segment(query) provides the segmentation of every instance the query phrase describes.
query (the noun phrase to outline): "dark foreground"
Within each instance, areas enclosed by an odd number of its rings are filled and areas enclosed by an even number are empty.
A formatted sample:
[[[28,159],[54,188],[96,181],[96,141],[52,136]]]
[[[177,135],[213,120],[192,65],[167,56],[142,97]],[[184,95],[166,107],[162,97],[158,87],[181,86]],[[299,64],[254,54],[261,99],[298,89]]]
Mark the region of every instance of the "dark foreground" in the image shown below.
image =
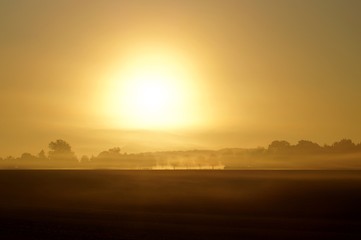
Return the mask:
[[[56,170],[20,171],[0,171],[0,239],[145,239],[322,239],[361,239],[361,172],[357,171],[106,171]]]

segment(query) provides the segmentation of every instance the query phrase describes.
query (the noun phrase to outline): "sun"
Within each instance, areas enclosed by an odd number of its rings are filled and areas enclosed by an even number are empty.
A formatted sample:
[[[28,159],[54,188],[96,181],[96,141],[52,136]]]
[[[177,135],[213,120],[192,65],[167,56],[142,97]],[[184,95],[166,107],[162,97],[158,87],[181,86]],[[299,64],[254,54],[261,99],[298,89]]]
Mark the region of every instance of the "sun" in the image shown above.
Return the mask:
[[[130,89],[128,100],[134,103],[134,108],[140,109],[146,114],[150,113],[156,115],[160,115],[167,111],[171,111],[170,107],[175,98],[173,97],[176,92],[171,86],[166,86],[166,82],[159,80],[162,78],[154,78],[150,76],[134,84],[133,89]]]
[[[174,116],[181,110],[182,106],[186,101],[186,96],[184,96],[184,90],[177,78],[167,72],[168,68],[164,68],[147,69],[147,67],[139,68],[124,84],[122,88],[121,105],[126,114],[127,118],[138,125],[148,126],[152,126],[168,124],[176,119],[170,119]]]
[[[195,95],[196,89],[194,82],[194,76],[185,61],[173,54],[166,54],[158,52],[151,54],[143,53],[128,61],[114,80],[110,90],[107,92],[110,97],[108,101],[109,109],[113,119],[126,128],[160,128],[162,129],[176,127],[182,127],[191,124],[194,119],[195,110],[194,105],[196,101]]]

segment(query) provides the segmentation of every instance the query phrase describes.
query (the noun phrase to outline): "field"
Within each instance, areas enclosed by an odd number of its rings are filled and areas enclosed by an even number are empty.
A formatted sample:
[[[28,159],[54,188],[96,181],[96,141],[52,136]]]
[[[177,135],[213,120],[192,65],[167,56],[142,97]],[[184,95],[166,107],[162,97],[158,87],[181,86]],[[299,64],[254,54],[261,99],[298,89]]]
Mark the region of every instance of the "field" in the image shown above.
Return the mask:
[[[361,171],[220,171],[216,170],[192,171],[171,170],[166,171],[68,170],[1,170],[0,175],[0,239],[175,239],[353,239],[361,239]]]

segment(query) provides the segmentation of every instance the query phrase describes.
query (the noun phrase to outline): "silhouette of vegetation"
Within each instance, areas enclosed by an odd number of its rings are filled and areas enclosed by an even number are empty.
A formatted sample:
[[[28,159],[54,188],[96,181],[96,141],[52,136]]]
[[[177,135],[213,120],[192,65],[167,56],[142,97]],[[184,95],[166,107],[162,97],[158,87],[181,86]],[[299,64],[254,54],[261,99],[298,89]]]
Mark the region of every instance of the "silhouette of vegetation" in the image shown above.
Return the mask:
[[[44,150],[41,150],[38,154],[37,158],[38,156],[38,158],[43,160],[47,159],[47,157]]]
[[[98,156],[97,158],[100,159],[116,159],[121,157],[120,149],[119,147],[115,147],[113,148],[112,148],[106,151],[101,152]]]
[[[54,142],[49,143],[49,150],[50,148],[49,155],[49,160],[53,160],[72,161],[76,161],[77,159],[74,153],[75,152],[72,152],[70,144],[63,140],[57,140]]]
[[[294,150],[297,152],[301,154],[314,154],[321,153],[322,151],[322,147],[316,143],[310,141],[304,140],[300,140],[297,145],[294,146]]]
[[[283,140],[281,141],[275,140],[277,141],[274,141],[269,145],[268,150],[271,153],[276,153],[285,152],[290,150],[291,144],[288,142]]]
[[[342,140],[333,144],[331,149],[335,152],[339,152],[344,153],[349,152],[353,152],[357,150],[356,145],[349,139],[342,139]]]
[[[136,169],[242,169],[246,168],[255,169],[354,169],[361,169],[361,143],[357,144],[353,143],[351,139],[343,139],[330,145],[321,146],[318,144],[308,140],[300,140],[297,144],[293,145],[284,140],[275,140],[266,148],[260,147],[251,149],[235,148],[230,148],[218,150],[203,150],[173,151],[138,153],[129,154],[121,151],[120,147],[114,147],[99,153],[98,155],[89,157],[85,155],[78,159],[72,149],[71,145],[63,140],[59,139],[48,144],[49,150],[48,154],[42,149],[38,154],[24,153],[19,157],[8,156],[4,158],[0,158],[0,168],[4,169],[13,168],[80,168],[95,169],[99,168]]]

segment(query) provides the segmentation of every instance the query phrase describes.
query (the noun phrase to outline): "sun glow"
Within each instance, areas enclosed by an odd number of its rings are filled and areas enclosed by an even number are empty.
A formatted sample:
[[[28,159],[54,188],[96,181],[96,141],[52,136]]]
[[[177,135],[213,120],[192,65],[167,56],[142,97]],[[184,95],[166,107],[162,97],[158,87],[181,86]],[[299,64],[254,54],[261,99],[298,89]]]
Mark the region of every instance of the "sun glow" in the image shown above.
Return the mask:
[[[112,118],[119,122],[119,126],[135,128],[168,128],[189,126],[195,123],[195,114],[196,88],[194,82],[194,75],[190,69],[188,63],[174,54],[166,54],[159,51],[155,53],[143,53],[137,55],[123,65],[119,75],[112,81],[111,89],[107,92],[110,98],[107,102],[109,112],[112,116]]]

